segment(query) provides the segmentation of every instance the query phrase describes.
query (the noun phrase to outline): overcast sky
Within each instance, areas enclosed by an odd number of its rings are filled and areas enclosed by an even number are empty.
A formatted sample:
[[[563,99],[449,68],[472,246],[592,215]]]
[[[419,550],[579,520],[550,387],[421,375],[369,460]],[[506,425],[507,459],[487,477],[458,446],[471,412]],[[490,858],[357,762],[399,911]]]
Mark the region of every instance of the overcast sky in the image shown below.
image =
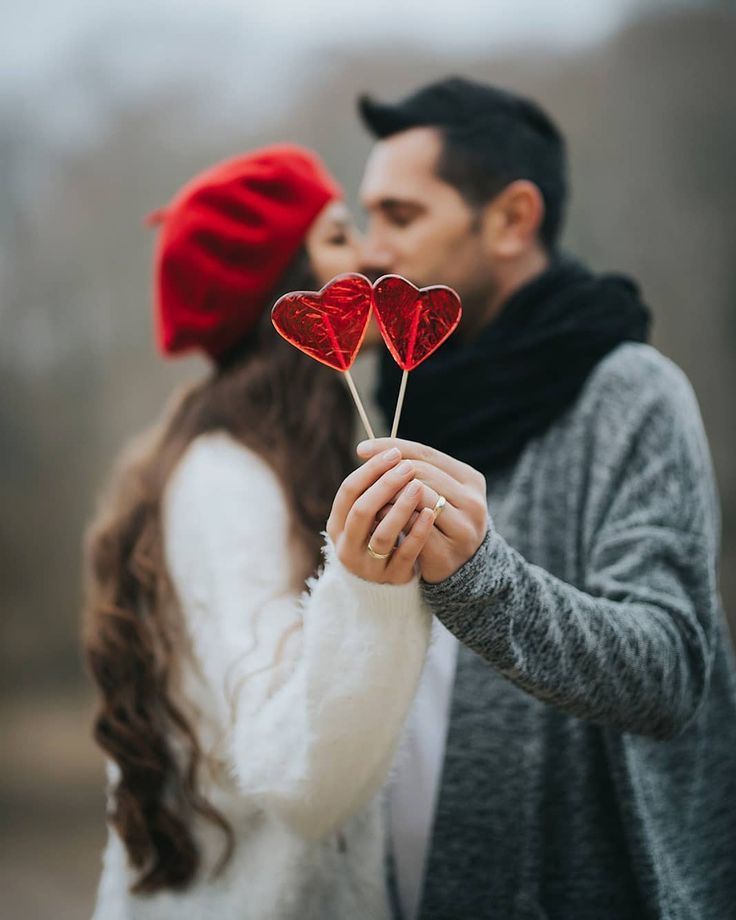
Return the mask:
[[[278,39],[286,49],[343,38],[353,40],[361,35],[414,36],[418,43],[472,45],[511,41],[542,40],[555,43],[592,41],[606,34],[639,7],[683,5],[677,0],[570,0],[447,0],[443,3],[428,0],[352,0],[199,0],[15,0],[3,9],[3,27],[0,33],[0,75],[8,89],[10,80],[55,68],[85,36],[102,34],[105,26],[125,22],[157,30],[169,26],[176,32],[201,29],[205,35],[215,33],[222,26],[263,43]]]
[[[8,0],[3,11],[0,35],[0,102],[15,109],[49,147],[83,146],[100,132],[116,103],[128,101],[166,85],[190,84],[216,91],[220,116],[227,117],[228,102],[255,115],[276,114],[293,86],[295,72],[306,78],[313,49],[343,41],[352,47],[363,39],[370,44],[414,41],[423,47],[467,48],[469,52],[505,44],[531,42],[555,48],[598,41],[621,26],[631,16],[648,8],[695,5],[699,0],[444,0],[243,0]]]

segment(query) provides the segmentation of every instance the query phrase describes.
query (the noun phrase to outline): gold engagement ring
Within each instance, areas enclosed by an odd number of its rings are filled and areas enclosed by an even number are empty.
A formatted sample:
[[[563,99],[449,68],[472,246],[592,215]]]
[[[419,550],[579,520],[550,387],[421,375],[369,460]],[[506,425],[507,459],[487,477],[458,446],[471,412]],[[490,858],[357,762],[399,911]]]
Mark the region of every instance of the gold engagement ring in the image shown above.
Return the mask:
[[[389,558],[393,553],[393,549],[389,552],[385,554],[377,553],[371,546],[369,541],[367,548],[369,555],[373,558],[377,560],[385,560]]]

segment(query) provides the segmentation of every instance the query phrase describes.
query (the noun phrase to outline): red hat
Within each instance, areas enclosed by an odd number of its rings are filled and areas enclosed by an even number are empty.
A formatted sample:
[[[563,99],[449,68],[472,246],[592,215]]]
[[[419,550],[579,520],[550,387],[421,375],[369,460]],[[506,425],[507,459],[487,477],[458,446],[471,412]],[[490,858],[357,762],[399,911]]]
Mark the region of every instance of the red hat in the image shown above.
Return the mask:
[[[241,339],[255,325],[269,303],[276,284],[296,254],[311,224],[329,201],[342,197],[342,190],[315,155],[294,145],[277,145],[226,161],[201,173],[184,186],[168,207],[152,215],[149,221],[162,224],[155,255],[155,302],[158,345],[168,355],[200,349],[216,360]]]

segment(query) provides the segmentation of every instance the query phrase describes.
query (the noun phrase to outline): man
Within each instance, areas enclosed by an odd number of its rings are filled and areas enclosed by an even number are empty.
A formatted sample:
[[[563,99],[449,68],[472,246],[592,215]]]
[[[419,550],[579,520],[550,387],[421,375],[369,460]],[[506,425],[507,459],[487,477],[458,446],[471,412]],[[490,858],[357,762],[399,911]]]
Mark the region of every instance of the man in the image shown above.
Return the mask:
[[[398,444],[424,484],[422,503],[434,508],[440,495],[447,499],[421,559],[424,597],[441,623],[411,724],[409,745],[398,762],[391,817],[398,901],[406,919],[449,920],[697,918],[736,918],[736,711],[733,663],[717,592],[718,512],[708,451],[695,399],[683,373],[646,343],[649,316],[633,283],[620,276],[597,276],[557,252],[567,189],[564,142],[556,126],[536,104],[510,93],[455,77],[430,85],[394,106],[362,98],[359,111],[376,138],[360,191],[369,219],[364,270],[373,275],[398,272],[420,286],[442,282],[458,290],[465,311],[458,333],[410,377]],[[393,411],[400,375],[387,354],[381,364],[378,399],[388,419]],[[383,439],[360,446],[363,459],[387,447]],[[371,546],[380,556],[392,547]]]

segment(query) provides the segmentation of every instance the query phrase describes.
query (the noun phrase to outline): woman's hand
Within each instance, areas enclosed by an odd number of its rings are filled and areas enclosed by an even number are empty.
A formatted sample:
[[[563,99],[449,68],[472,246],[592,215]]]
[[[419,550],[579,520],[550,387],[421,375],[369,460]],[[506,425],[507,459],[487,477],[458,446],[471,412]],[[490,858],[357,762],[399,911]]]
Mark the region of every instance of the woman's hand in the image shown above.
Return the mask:
[[[422,486],[414,480],[415,467],[410,461],[401,461],[400,450],[393,448],[373,457],[346,478],[337,492],[327,526],[327,532],[334,545],[339,559],[350,572],[364,579],[380,583],[403,584],[415,577],[417,559],[433,529],[434,515],[431,509],[423,508],[415,515],[421,502]],[[391,507],[378,523],[377,515],[390,502]],[[369,550],[369,545],[374,554],[387,557],[379,560]],[[402,532],[406,532],[403,540],[397,545]]]

